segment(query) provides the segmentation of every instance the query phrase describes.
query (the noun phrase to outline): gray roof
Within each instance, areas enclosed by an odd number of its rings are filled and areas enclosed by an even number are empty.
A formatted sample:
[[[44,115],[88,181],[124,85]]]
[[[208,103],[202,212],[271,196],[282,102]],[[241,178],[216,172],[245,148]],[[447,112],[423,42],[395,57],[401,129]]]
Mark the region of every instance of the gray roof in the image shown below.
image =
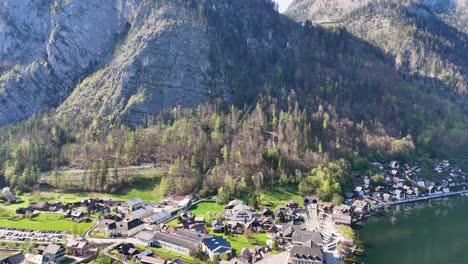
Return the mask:
[[[293,242],[302,243],[306,242],[310,240],[311,240],[316,244],[320,246],[323,245],[323,240],[320,233],[315,231],[303,230],[296,230],[293,234],[292,238]]]
[[[128,221],[116,222],[115,224],[120,228],[124,230],[131,230],[139,226],[144,224],[144,222],[139,219],[134,219],[130,221]],[[109,228],[110,230],[110,225]]]
[[[201,242],[204,238],[211,237],[213,236],[207,235],[202,233],[187,229],[177,229],[176,231],[176,235],[190,239],[196,241]]]
[[[17,253],[17,254],[10,256],[5,259],[6,263],[15,264],[19,264],[24,262],[25,256],[24,257],[23,253]]]
[[[136,236],[137,239],[145,240],[147,241],[151,240],[155,237],[155,233],[150,231],[142,231],[144,232],[139,232]]]
[[[297,246],[293,246],[290,252],[290,256],[295,258],[302,259],[316,260],[323,261],[323,254],[319,247],[315,247]]]
[[[140,198],[136,197],[134,198],[133,198],[127,201],[127,204],[130,206],[132,206],[143,203],[143,202]]]
[[[299,225],[295,225],[291,222],[284,224],[281,228],[281,232],[282,232],[284,236],[288,236],[292,234],[294,231],[303,229],[303,227]]]
[[[140,259],[145,256],[149,256],[153,254],[154,253],[150,250],[146,250],[136,255],[136,258]]]
[[[192,249],[197,249],[199,244],[198,242],[185,237],[183,237],[176,235],[165,233],[160,232],[155,234],[155,239],[158,241],[162,241],[185,248]]]
[[[52,255],[54,255],[58,253],[60,251],[65,249],[60,245],[54,244],[49,244],[44,251],[44,253],[54,254]]]

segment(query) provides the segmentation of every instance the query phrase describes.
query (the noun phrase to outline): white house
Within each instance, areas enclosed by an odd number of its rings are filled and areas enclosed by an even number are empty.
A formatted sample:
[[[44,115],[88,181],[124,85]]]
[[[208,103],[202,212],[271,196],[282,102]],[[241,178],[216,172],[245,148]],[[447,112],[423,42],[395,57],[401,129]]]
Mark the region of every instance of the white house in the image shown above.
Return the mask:
[[[131,212],[139,209],[143,207],[144,205],[143,201],[140,198],[136,197],[127,201],[125,205],[128,211]]]
[[[226,209],[224,213],[224,217],[232,221],[247,222],[251,221],[253,219],[254,215],[254,211],[251,207],[244,204],[239,204],[230,209]]]
[[[232,249],[230,243],[222,237],[218,236],[212,236],[214,237],[209,237],[202,240],[202,251],[206,253],[212,260],[217,259],[217,255],[218,256],[222,254],[226,254],[231,255],[232,253]]]

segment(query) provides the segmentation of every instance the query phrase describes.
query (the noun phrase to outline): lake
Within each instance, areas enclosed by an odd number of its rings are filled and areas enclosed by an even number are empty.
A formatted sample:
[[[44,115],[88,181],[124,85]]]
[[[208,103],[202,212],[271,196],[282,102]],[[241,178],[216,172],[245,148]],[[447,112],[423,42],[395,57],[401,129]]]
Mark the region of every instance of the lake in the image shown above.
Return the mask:
[[[357,232],[365,247],[365,252],[364,256],[359,257],[357,263],[378,264],[442,264],[468,264],[468,197],[457,196],[454,197],[396,206],[392,206],[383,216],[373,217],[357,227]]]

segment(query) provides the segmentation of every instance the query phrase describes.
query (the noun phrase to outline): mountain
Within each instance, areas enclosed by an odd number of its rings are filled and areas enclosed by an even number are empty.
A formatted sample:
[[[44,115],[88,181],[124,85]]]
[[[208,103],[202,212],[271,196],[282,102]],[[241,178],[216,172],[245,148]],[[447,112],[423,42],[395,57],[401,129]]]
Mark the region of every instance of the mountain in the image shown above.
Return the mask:
[[[468,10],[466,1],[460,0],[406,0],[402,1],[390,0],[357,0],[353,1],[339,0],[326,1],[316,0],[298,0],[293,2],[285,14],[298,21],[309,20],[317,24],[329,25],[334,24],[343,26],[354,35],[367,41],[383,50],[391,59],[397,69],[409,77],[426,83],[426,88],[430,87],[431,91],[446,95],[450,94],[453,100],[458,100],[466,109],[466,96],[468,92],[468,61],[467,57],[468,51]]]
[[[184,105],[193,106],[210,99],[220,97],[229,102],[243,101],[254,94],[264,71],[275,61],[278,51],[286,45],[287,24],[278,21],[285,20],[274,10],[272,1],[233,1],[141,1],[133,0],[77,1],[28,0],[24,1],[2,0],[0,4],[0,103],[0,125],[18,121],[52,107],[60,107],[60,112],[72,115],[78,114],[89,121],[99,115],[111,116],[115,119],[137,122],[179,103]],[[241,15],[242,21],[235,18]]]
[[[279,183],[299,183],[302,175],[322,163],[348,170],[362,167],[363,161],[398,158],[431,164],[435,157],[466,161],[468,118],[463,110],[464,92],[455,88],[466,79],[459,64],[467,63],[462,52],[466,45],[462,32],[447,23],[448,17],[430,16],[427,23],[435,23],[438,34],[450,34],[450,40],[435,42],[430,32],[412,41],[434,56],[454,65],[446,79],[420,75],[429,60],[414,65],[411,59],[399,65],[390,51],[362,38],[346,26],[353,21],[320,25],[298,22],[278,13],[272,0],[164,0],[158,1],[112,0],[25,1],[1,0],[1,31],[0,125],[11,124],[0,128],[0,176],[11,186],[27,191],[39,181],[38,172],[51,171],[53,187],[99,191],[114,190],[125,185],[126,176],[118,174],[117,168],[152,163],[167,169],[163,177],[173,193],[189,193],[197,189],[213,194],[222,186],[235,186],[231,181],[238,181],[250,191]],[[334,12],[327,14],[327,5],[318,9],[324,17],[344,20],[349,16],[364,16],[388,7],[408,9],[409,4],[397,5],[391,2],[359,4],[356,0],[350,13],[340,18]],[[73,179],[73,174],[60,176],[59,170],[66,167],[81,169],[83,179]],[[339,182],[328,182],[334,186],[344,184],[341,178]],[[230,195],[246,191],[229,190]],[[401,43],[397,37],[390,44]],[[416,48],[407,52],[423,52]],[[442,90],[433,89],[440,84]]]

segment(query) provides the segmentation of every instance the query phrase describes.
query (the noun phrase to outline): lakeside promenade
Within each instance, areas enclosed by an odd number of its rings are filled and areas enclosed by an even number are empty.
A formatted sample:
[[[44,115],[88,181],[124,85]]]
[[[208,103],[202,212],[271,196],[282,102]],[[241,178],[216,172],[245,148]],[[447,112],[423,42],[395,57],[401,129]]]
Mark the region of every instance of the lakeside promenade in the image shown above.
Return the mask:
[[[468,194],[468,190],[461,190],[463,191],[452,192],[440,194],[436,194],[427,196],[401,200],[399,201],[387,202],[386,205],[397,205],[402,204],[428,200],[440,198],[448,197],[457,195]]]

